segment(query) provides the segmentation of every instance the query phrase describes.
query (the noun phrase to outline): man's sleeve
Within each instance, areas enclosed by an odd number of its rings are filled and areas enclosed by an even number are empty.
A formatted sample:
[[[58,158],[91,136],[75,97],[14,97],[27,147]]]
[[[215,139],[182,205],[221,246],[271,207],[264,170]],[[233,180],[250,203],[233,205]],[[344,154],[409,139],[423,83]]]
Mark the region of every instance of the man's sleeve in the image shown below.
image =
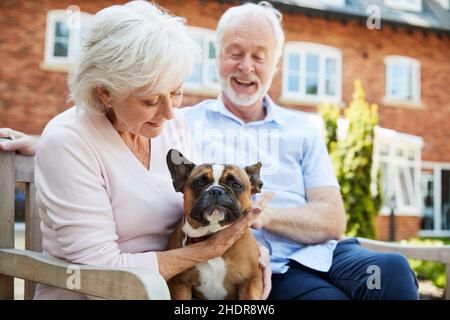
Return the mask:
[[[327,150],[324,140],[319,130],[311,125],[311,133],[307,138],[303,145],[303,151],[302,149],[303,156],[301,162],[304,180],[305,189],[320,187],[331,186],[339,188],[339,184],[336,178],[330,157]]]

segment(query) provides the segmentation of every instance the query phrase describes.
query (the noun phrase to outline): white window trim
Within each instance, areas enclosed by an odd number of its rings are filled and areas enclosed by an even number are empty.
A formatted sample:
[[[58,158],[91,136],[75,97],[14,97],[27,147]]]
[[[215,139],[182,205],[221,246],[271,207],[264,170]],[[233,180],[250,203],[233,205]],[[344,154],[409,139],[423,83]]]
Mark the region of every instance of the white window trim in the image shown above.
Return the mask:
[[[209,68],[206,64],[209,60],[209,48],[202,47],[202,51],[201,60],[202,67],[201,78],[201,84],[185,82],[183,88],[184,92],[190,94],[199,95],[203,95],[216,97],[220,92],[220,84],[208,81],[208,72]],[[209,42],[215,43],[215,31],[210,29],[202,28],[198,27],[188,26],[189,33],[193,36],[197,36],[201,37]]]
[[[55,24],[59,21],[68,21],[68,12],[65,10],[51,10],[47,12],[45,46],[44,57],[44,61],[41,65],[42,69],[64,71],[68,69],[72,61],[75,52],[79,49],[80,29],[78,28],[70,29],[69,32],[68,57],[55,57],[53,53],[55,38]],[[83,23],[93,15],[82,12],[80,13],[81,23]]]
[[[411,4],[404,0],[384,0],[386,6],[390,7],[395,9],[408,11],[421,12],[422,10],[422,0],[416,0],[415,4]]]
[[[405,170],[406,173],[405,177],[407,185],[408,193],[413,196],[412,199],[415,202],[411,205],[406,205],[403,199],[402,193],[397,191],[401,189],[400,180],[395,179],[394,185],[394,189],[396,201],[395,206],[395,215],[420,216],[422,211],[422,203],[420,179],[421,175],[421,150],[423,146],[423,139],[420,137],[398,132],[388,129],[383,128],[376,126],[375,131],[373,158],[373,171],[372,175],[377,172],[383,160],[388,163],[393,171],[387,174],[392,177],[399,177],[398,169],[408,169],[412,167],[416,178],[414,184],[410,181],[409,170]],[[409,151],[413,151],[414,155],[414,160],[405,159],[401,159],[393,153],[398,149],[401,149],[406,158]],[[388,146],[388,155],[381,155],[380,150],[381,143]],[[380,215],[390,215],[390,208],[384,205],[380,211]]]
[[[442,187],[441,182],[441,178],[442,170],[450,170],[450,163],[440,162],[433,162],[425,161],[421,164],[423,169],[433,169],[433,179],[434,183],[433,191],[434,195],[433,198],[434,204],[433,203],[434,212],[434,230],[421,230],[419,233],[420,236],[425,236],[446,237],[450,236],[450,230],[442,230],[441,225],[442,210],[441,205],[441,189]]]
[[[342,104],[342,53],[339,49],[321,44],[305,42],[287,42],[284,49],[283,62],[282,93],[280,101],[288,103],[309,104],[315,104],[327,101],[331,103]],[[308,54],[312,54],[319,55],[319,74],[318,95],[310,95],[303,93],[288,92],[288,55],[292,53],[297,53],[304,57]],[[337,77],[336,90],[336,97],[328,96],[324,94],[325,89],[324,76],[325,69],[324,62],[326,57],[331,57],[336,59],[336,73]],[[301,79],[300,83],[304,83],[306,73],[303,71],[300,75]],[[305,59],[301,57],[301,70],[306,70],[305,69]]]
[[[384,57],[385,69],[385,96],[382,103],[389,104],[395,106],[403,103],[409,106],[414,106],[422,107],[421,98],[421,66],[419,61],[415,59],[409,57],[393,55]],[[393,64],[405,64],[409,66],[411,71],[415,73],[411,76],[412,78],[411,99],[403,99],[395,97],[389,96],[389,89],[391,78],[390,80],[389,66]]]

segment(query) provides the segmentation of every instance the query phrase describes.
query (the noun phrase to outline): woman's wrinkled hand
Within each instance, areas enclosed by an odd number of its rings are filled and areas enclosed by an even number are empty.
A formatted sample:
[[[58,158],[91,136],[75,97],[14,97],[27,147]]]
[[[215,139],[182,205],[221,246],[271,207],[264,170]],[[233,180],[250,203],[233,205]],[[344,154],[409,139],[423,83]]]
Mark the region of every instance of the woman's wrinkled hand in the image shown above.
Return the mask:
[[[266,227],[270,222],[272,212],[270,208],[266,208],[268,203],[269,203],[275,194],[274,192],[264,192],[254,205],[257,206],[261,208],[263,212],[254,220],[251,226],[254,229],[260,229]]]
[[[272,276],[272,271],[270,263],[270,255],[269,251],[265,246],[261,245],[260,244],[260,249],[259,264],[263,271],[263,283],[264,285],[263,290],[262,299],[265,300],[267,299],[270,293],[272,286],[271,278]]]
[[[8,138],[11,140],[0,142],[0,150],[7,151],[16,151],[24,155],[30,156],[34,156],[36,152],[37,142],[38,144],[38,139],[21,132],[13,130],[9,128],[0,128],[0,138]]]

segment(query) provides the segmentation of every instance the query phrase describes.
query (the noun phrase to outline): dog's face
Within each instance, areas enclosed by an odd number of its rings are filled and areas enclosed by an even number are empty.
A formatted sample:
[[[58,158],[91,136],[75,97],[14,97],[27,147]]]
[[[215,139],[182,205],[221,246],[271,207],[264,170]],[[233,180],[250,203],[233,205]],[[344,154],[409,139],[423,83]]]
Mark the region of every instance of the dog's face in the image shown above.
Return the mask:
[[[262,186],[260,175],[261,162],[243,169],[234,165],[227,165],[209,164],[195,165],[183,156],[179,151],[172,149],[168,153],[166,158],[168,167],[171,174],[175,190],[184,193],[184,212],[189,226],[191,235],[202,236],[222,229],[238,220],[249,211],[252,205],[251,195],[260,191]]]

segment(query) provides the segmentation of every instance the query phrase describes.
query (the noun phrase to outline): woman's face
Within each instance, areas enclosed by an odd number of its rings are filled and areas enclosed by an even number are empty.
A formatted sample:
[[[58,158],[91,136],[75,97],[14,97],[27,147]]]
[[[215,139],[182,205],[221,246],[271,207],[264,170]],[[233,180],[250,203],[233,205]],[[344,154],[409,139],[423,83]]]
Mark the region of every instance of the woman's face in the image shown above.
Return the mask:
[[[136,93],[128,95],[125,99],[118,101],[113,99],[109,104],[113,112],[112,116],[109,117],[114,127],[120,132],[128,132],[136,135],[140,135],[149,138],[153,138],[159,135],[161,132],[165,121],[173,118],[173,108],[179,108],[182,98],[182,90],[180,84],[162,92],[157,92],[144,95]]]

